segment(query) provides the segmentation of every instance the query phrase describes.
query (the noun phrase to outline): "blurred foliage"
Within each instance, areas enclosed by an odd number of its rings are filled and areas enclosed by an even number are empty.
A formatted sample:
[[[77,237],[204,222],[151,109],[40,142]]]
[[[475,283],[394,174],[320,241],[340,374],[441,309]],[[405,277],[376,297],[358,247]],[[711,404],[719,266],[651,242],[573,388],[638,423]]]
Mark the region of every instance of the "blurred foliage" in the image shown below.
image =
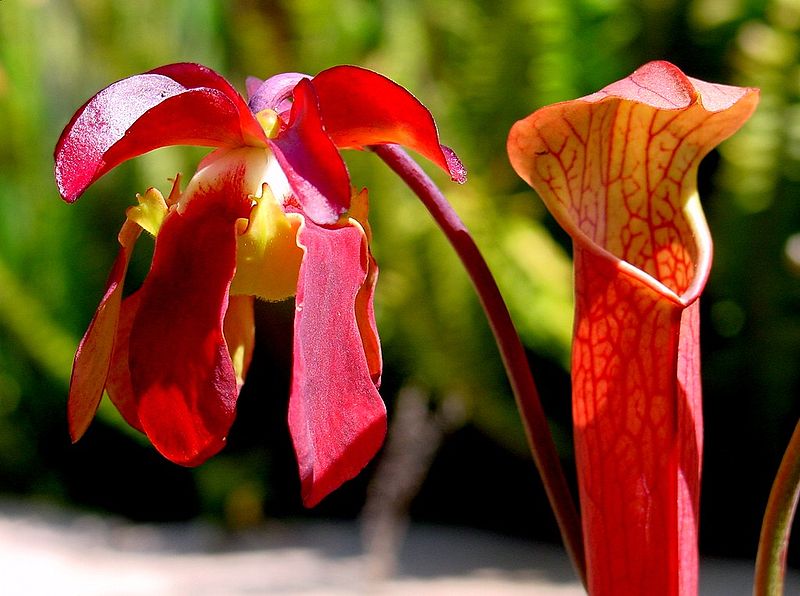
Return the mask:
[[[546,215],[537,197],[510,171],[504,148],[510,124],[542,105],[593,92],[652,59],[672,60],[693,77],[762,87],[762,106],[746,128],[701,166],[701,183],[716,248],[716,264],[704,303],[704,329],[707,450],[703,507],[703,547],[712,552],[752,556],[770,480],[798,414],[800,334],[800,203],[795,199],[800,181],[800,2],[785,0],[341,0],[333,3],[319,0],[0,0],[0,489],[102,507],[140,519],[172,519],[206,513],[238,526],[257,522],[262,515],[299,514],[297,480],[285,426],[291,304],[263,305],[259,310],[259,346],[227,452],[193,472],[173,467],[123,431],[108,407],[80,445],[69,447],[63,411],[72,352],[94,311],[116,250],[115,235],[135,194],[154,184],[164,190],[177,171],[190,174],[203,150],[172,147],[141,157],[105,176],[73,207],[60,202],[52,178],[52,148],[71,114],[92,94],[114,80],[170,62],[196,60],[218,70],[242,90],[245,75],[265,77],[280,71],[316,72],[337,63],[355,63],[380,71],[412,90],[435,114],[443,141],[458,151],[469,171],[469,184],[457,188],[436,171],[431,172],[473,232],[500,284],[530,355],[560,448],[569,464],[569,399],[567,373],[572,306],[569,243]],[[399,388],[415,384],[437,399],[457,396],[469,415],[469,427],[446,447],[430,482],[442,495],[423,490],[422,515],[534,533],[546,504],[536,483],[501,363],[470,285],[454,255],[420,205],[372,154],[347,154],[354,182],[370,189],[374,250],[381,267],[376,306],[387,365],[382,392],[390,408]],[[362,478],[327,501],[321,513],[353,513],[364,495]],[[131,267],[132,288],[147,270],[150,256],[145,246]]]

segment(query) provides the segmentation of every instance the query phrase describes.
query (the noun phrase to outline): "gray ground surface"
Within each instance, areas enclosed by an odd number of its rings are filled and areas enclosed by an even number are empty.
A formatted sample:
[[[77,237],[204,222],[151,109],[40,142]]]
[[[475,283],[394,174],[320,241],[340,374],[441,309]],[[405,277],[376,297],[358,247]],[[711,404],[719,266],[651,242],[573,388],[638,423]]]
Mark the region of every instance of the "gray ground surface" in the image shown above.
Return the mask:
[[[396,577],[380,582],[370,580],[356,524],[327,522],[272,523],[253,531],[231,534],[200,523],[172,525],[136,525],[115,519],[19,503],[0,502],[0,594],[6,596],[50,594],[90,596],[257,595],[263,594],[320,595],[352,594],[509,595],[523,594],[574,595],[583,594],[561,550],[474,530],[412,525],[403,548]],[[751,563],[703,561],[701,594],[733,596],[751,594]],[[800,594],[800,582],[795,575],[786,594]]]

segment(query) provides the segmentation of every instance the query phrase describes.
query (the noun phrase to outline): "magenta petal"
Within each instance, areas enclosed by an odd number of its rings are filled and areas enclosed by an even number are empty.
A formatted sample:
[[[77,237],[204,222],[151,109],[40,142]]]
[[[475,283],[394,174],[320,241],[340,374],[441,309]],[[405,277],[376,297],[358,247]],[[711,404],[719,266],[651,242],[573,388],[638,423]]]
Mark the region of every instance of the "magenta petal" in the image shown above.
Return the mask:
[[[291,101],[294,89],[301,80],[311,78],[310,76],[300,73],[281,73],[262,82],[256,79],[258,86],[251,82],[254,78],[248,78],[249,105],[252,112],[256,113],[265,109],[272,109],[280,114],[290,109],[292,105]]]
[[[213,146],[265,145],[263,132],[243,101],[229,86],[221,86],[219,75],[211,76],[207,70],[193,75],[182,68],[180,78],[188,83],[213,82],[217,87],[189,87],[161,72],[172,72],[175,68],[163,67],[160,71],[133,76],[114,83],[91,98],[74,116],[61,135],[55,150],[55,175],[59,190],[66,201],[73,202],[92,183],[121,162],[160,147],[179,144]]]
[[[303,79],[295,86],[294,101],[288,128],[270,142],[276,157],[298,199],[304,213],[313,221],[320,224],[332,224],[349,208],[351,193],[349,176],[343,160],[323,128],[314,89],[308,80]]]
[[[361,229],[355,226],[327,229],[307,221],[299,235],[299,242],[306,252],[299,274],[294,331],[294,361],[289,409],[289,426],[298,460],[304,505],[312,507],[343,483],[358,474],[380,448],[386,432],[386,409],[372,381],[356,314],[357,297],[367,279],[369,265],[365,238]]]
[[[246,90],[248,101],[255,93],[264,82],[262,79],[252,76],[247,76],[245,82]]]
[[[157,237],[152,266],[140,291],[140,302],[130,334],[129,363],[133,392],[138,403],[138,417],[143,429],[157,449],[167,458],[183,465],[197,465],[222,448],[234,416],[239,387],[223,333],[223,320],[228,304],[230,282],[235,272],[236,244],[236,220],[249,214],[250,202],[243,188],[244,167],[235,167],[212,179],[204,181],[186,203],[167,216]]]
[[[454,181],[461,183],[466,182],[466,170],[452,150],[440,145],[436,125],[432,116],[425,106],[403,87],[380,74],[356,66],[338,66],[322,71],[312,79],[318,98],[325,129],[337,147],[358,149],[377,144],[401,144],[421,154],[449,173]]]

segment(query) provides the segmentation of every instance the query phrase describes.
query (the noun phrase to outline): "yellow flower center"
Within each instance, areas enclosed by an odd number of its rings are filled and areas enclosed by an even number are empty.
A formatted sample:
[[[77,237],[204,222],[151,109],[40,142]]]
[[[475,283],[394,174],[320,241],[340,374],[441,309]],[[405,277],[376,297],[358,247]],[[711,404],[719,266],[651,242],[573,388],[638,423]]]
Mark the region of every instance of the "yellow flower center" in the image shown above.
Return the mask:
[[[230,289],[232,295],[253,295],[266,300],[275,301],[291,297],[295,294],[300,265],[303,257],[303,251],[297,244],[296,237],[303,218],[297,214],[285,213],[265,182],[262,187],[262,195],[254,198],[256,204],[251,211],[249,221],[244,223],[245,227],[238,239],[237,254],[237,270]]]
[[[266,149],[247,147],[219,151],[194,176],[184,192],[180,192],[178,177],[175,181],[172,191],[167,199],[156,188],[151,188],[143,195],[137,195],[138,205],[129,208],[126,214],[131,226],[136,225],[156,237],[171,209],[178,211],[174,215],[179,216],[188,203],[214,187],[225,173],[232,168],[243,167],[245,172],[244,191],[252,193],[253,206],[248,217],[237,220],[237,248],[236,271],[230,287],[230,295],[254,296],[272,302],[295,296],[299,271],[304,253],[297,243],[297,234],[303,219],[300,214],[285,213],[282,204],[272,191],[266,180],[282,185],[271,165],[273,158]],[[272,109],[259,112],[259,119],[268,134],[273,131],[277,134],[279,123],[277,115]],[[260,188],[260,196],[255,195]]]
[[[268,108],[260,111],[254,115],[265,133],[267,137],[271,139],[276,137],[280,130],[280,119],[277,113],[273,110]]]
[[[150,188],[146,192],[144,196],[137,194],[138,205],[129,208],[126,212],[127,219],[136,223],[153,236],[157,236],[159,230],[168,212],[168,206],[161,192],[154,188]]]

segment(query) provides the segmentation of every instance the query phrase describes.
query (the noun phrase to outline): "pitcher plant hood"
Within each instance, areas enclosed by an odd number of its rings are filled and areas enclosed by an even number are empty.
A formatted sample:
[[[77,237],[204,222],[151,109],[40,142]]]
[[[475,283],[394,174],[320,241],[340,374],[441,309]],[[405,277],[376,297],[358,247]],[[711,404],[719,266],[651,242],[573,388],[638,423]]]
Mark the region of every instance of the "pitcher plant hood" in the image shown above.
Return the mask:
[[[590,594],[694,594],[697,590],[697,534],[702,435],[698,299],[708,278],[712,257],[712,243],[697,191],[697,168],[702,158],[746,121],[757,105],[758,90],[707,83],[684,75],[677,67],[665,62],[651,62],[622,80],[586,97],[545,107],[513,125],[508,142],[509,157],[516,172],[538,192],[552,214],[573,239],[576,301],[572,363],[572,404],[581,507]]]

